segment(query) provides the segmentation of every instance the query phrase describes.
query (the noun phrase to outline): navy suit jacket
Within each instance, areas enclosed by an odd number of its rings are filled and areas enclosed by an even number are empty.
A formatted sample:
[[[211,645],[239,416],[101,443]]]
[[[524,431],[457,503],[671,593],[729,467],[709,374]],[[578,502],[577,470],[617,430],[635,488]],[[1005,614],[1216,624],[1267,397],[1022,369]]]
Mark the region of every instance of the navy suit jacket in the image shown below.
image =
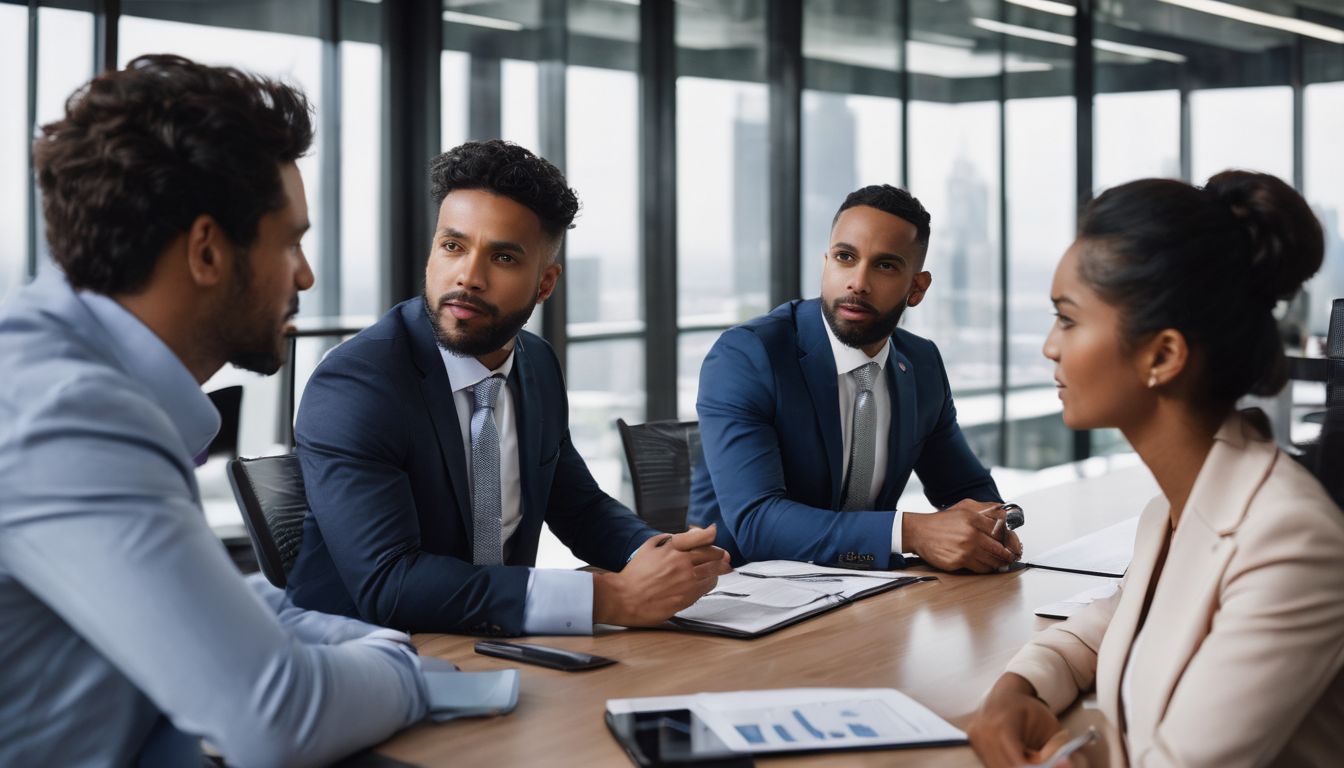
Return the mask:
[[[633,550],[656,532],[600,490],[569,438],[567,398],[558,361],[547,343],[528,332],[519,332],[509,384],[515,408],[521,482],[521,519],[503,565],[478,567],[471,562],[473,521],[467,459],[449,379],[421,297],[397,305],[372,326],[334,349],[319,365],[307,384],[296,424],[296,440],[311,512],[305,521],[301,549],[288,579],[293,602],[305,608],[346,615],[411,632],[463,632],[488,635],[521,635],[529,571],[534,562],[543,519],[578,558],[610,570],[620,570]]]
[[[818,299],[788,302],[763,316],[726,331],[716,342],[703,363],[697,405],[705,460],[693,472],[690,520],[700,525],[719,524],[717,544],[730,552],[735,564],[774,558],[886,568],[904,567],[904,558],[890,553],[894,510],[912,469],[919,474],[930,502],[941,508],[964,499],[1002,501],[990,475],[969,448],[959,428],[944,366],[934,343],[897,328],[885,371],[892,404],[885,479],[874,511],[843,512],[842,446],[837,371]]]

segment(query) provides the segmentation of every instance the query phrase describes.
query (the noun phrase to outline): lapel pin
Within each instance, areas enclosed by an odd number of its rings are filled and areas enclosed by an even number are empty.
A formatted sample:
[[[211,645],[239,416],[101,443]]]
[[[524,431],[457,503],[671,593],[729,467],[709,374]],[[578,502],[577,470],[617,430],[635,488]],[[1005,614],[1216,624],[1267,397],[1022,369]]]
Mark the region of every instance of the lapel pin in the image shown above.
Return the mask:
[[[898,361],[898,367],[901,372],[905,372],[907,369],[906,363]]]

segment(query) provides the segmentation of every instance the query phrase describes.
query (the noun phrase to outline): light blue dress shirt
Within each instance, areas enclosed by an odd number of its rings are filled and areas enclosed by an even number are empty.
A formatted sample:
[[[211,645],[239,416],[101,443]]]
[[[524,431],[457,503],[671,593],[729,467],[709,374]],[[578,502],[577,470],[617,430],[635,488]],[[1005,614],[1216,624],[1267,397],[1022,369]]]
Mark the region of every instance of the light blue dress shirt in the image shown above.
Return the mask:
[[[472,356],[458,356],[440,347],[453,395],[466,457],[471,461],[470,425],[473,403],[471,388],[489,376],[498,374],[504,379],[494,412],[501,450],[501,524],[506,554],[512,545],[511,539],[521,520],[521,482],[512,394],[508,381],[515,360],[512,351],[501,366],[491,371]],[[530,568],[524,608],[523,630],[527,635],[592,634],[593,576],[585,571]]]
[[[232,766],[322,764],[383,739],[427,714],[420,666],[406,635],[358,621],[300,610],[262,580],[241,578],[202,516],[192,457],[202,452],[218,428],[218,415],[180,360],[140,321],[105,296],[73,292],[55,270],[21,291],[0,312],[0,715],[0,765],[123,765],[150,758],[165,764],[200,764],[198,736],[217,748]]]

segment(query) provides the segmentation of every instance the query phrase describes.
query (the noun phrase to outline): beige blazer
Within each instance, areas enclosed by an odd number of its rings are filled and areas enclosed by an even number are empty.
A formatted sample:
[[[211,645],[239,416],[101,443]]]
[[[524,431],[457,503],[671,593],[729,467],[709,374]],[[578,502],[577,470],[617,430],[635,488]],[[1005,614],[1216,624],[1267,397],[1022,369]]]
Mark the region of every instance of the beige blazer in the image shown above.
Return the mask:
[[[1344,766],[1344,516],[1313,477],[1238,414],[1221,427],[1172,538],[1136,654],[1129,658],[1142,608],[1169,525],[1168,502],[1160,496],[1148,505],[1140,519],[1133,559],[1117,594],[1038,634],[1010,663],[1007,669],[1028,679],[1056,714],[1095,684],[1098,702],[1109,723],[1125,732],[1123,740],[1111,729],[1110,763],[1140,766]],[[1130,722],[1123,722],[1119,688],[1127,660],[1131,663]]]

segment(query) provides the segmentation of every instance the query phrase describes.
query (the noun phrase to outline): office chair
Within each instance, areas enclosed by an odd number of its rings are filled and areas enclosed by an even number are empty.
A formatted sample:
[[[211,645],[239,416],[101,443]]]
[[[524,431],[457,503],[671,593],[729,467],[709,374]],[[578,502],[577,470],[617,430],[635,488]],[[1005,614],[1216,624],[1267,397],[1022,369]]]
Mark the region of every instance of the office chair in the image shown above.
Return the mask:
[[[207,395],[221,416],[221,427],[207,449],[207,456],[223,455],[230,459],[236,458],[238,454],[238,442],[243,386],[233,385],[209,392]]]
[[[697,422],[656,421],[638,425],[630,425],[618,418],[617,424],[624,448],[631,477],[637,515],[654,529],[673,533],[685,531],[689,501],[692,469],[703,457]]]
[[[283,589],[287,583],[287,574],[294,564],[301,542],[303,521],[309,511],[299,461],[293,453],[278,456],[232,459],[228,465],[229,481],[241,510],[261,571],[274,586]]]
[[[1321,415],[1322,427],[1318,437],[1312,442],[1296,446],[1302,451],[1297,457],[1321,482],[1337,504],[1344,508],[1344,299],[1334,299],[1332,306],[1324,359],[1290,358],[1291,377],[1295,379],[1324,382],[1326,386],[1325,410]]]

